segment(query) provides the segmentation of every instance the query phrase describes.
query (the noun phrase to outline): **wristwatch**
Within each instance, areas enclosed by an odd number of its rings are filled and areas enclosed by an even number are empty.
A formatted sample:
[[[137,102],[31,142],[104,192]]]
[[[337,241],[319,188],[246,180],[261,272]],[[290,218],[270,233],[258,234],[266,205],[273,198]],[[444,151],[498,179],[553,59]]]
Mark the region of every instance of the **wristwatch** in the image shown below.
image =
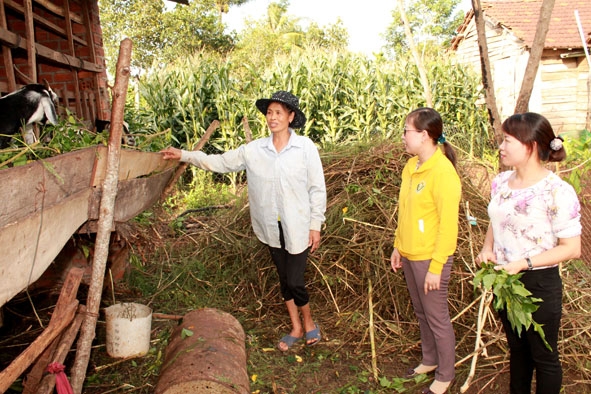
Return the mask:
[[[528,269],[529,270],[533,270],[533,265],[531,259],[528,257],[525,258],[525,259],[527,263]]]

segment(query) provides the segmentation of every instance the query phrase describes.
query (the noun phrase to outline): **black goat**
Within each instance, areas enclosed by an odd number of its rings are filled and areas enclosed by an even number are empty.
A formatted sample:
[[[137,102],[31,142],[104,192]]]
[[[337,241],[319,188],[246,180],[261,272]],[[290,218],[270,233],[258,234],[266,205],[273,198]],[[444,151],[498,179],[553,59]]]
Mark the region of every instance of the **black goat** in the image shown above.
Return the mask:
[[[8,147],[10,143],[10,139],[24,126],[24,139],[27,144],[31,144],[36,141],[38,137],[34,134],[33,125],[35,123],[43,124],[48,123],[55,125],[57,122],[57,96],[48,85],[36,84],[29,84],[16,91],[8,94],[0,99],[0,149]]]

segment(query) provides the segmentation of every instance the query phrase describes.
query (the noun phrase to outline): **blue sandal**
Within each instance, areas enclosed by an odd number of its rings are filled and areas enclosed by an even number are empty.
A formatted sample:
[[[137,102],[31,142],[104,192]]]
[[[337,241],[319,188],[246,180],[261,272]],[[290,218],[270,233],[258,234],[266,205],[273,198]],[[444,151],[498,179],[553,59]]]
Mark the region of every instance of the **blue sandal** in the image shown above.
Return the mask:
[[[278,345],[278,349],[282,351],[286,351],[292,348],[292,346],[298,342],[298,341],[303,340],[303,337],[295,337],[288,334],[289,335],[286,335],[282,338],[281,339]],[[287,345],[287,349],[283,350],[280,346],[281,342]]]
[[[310,331],[306,332],[305,336],[306,338],[306,346],[310,347],[315,345],[319,343],[321,339],[320,329],[317,323],[315,323],[316,328]],[[310,343],[307,341],[313,340],[315,339],[315,341]]]

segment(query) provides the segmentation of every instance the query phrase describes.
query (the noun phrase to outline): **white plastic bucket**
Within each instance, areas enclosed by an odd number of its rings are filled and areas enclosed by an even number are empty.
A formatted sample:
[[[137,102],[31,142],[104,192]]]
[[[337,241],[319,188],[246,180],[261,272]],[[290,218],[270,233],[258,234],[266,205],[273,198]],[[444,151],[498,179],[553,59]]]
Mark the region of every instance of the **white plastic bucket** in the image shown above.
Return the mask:
[[[142,356],[148,353],[150,345],[150,341],[152,312],[150,308],[144,305],[135,303],[119,303],[106,308],[106,344],[107,352],[111,357],[118,358],[125,358]]]

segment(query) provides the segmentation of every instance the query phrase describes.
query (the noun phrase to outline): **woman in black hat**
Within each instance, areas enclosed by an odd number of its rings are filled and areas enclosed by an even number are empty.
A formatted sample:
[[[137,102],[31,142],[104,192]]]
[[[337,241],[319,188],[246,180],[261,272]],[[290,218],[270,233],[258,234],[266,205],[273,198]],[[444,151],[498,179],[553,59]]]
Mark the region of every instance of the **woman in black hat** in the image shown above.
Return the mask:
[[[286,351],[303,338],[307,346],[316,345],[321,339],[319,327],[312,318],[304,276],[308,253],[316,250],[320,243],[320,232],[326,208],[326,191],[322,164],[316,147],[310,139],[296,134],[293,129],[303,127],[307,119],[300,109],[298,98],[289,92],[277,91],[271,98],[256,100],[256,106],[265,115],[271,135],[219,155],[208,155],[200,151],[186,151],[170,147],[162,151],[164,159],[182,160],[205,170],[224,173],[246,170],[252,227],[257,238],[268,246],[279,276],[281,292],[289,314],[292,325],[291,332],[280,339],[278,349]]]

